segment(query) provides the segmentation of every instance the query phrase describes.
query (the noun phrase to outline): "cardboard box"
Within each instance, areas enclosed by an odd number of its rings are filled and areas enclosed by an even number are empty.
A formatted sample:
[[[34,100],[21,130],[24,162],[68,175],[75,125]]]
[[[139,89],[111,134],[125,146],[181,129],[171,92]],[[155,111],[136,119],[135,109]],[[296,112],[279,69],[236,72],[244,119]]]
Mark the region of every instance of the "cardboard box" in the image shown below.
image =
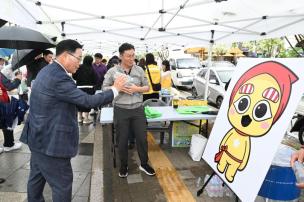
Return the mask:
[[[175,122],[173,123],[172,134],[172,144],[171,142],[172,147],[188,147],[190,146],[192,134],[198,134],[199,132],[199,125],[200,121],[198,120],[189,122],[198,126],[194,126],[182,121],[180,122]],[[203,126],[206,121],[204,120],[202,120],[202,124]]]

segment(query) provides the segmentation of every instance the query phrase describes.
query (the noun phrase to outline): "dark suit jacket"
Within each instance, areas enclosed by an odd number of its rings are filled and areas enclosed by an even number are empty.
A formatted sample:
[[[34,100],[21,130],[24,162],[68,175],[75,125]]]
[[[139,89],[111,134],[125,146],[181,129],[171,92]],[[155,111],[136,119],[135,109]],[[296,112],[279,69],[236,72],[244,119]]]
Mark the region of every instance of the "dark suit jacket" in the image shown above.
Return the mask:
[[[41,70],[36,79],[32,88],[30,99],[30,108],[29,115],[24,127],[20,140],[28,145],[31,151],[39,152],[50,156],[68,158],[75,156],[77,153],[78,148],[79,136],[76,105],[93,108],[105,104],[110,103],[113,99],[113,91],[109,90],[99,94],[93,95],[89,95],[78,89],[77,88],[75,83],[72,79],[58,63],[54,62]]]

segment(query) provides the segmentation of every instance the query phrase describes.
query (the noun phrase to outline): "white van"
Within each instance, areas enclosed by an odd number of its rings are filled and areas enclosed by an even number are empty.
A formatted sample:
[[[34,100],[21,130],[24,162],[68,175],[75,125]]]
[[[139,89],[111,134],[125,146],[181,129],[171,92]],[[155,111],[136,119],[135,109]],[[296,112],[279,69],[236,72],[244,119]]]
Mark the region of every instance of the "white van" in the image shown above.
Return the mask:
[[[173,84],[178,87],[181,86],[187,87],[191,87],[193,83],[193,79],[195,75],[199,72],[202,67],[200,62],[198,58],[190,57],[187,57],[183,58],[173,58],[169,59],[171,70],[171,76]]]

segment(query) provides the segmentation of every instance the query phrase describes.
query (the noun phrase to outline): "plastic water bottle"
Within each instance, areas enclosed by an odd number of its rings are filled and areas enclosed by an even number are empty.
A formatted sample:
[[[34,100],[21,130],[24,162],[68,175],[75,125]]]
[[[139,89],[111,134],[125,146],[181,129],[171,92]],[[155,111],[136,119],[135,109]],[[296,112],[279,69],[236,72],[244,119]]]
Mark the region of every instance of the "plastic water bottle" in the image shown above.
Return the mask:
[[[216,197],[216,190],[214,189],[216,189],[214,181],[214,177],[213,176],[209,182],[210,183],[209,186],[209,196],[212,197]]]
[[[294,165],[293,169],[297,180],[297,183],[304,183],[304,165],[301,163],[297,161],[294,164]]]
[[[196,181],[196,186],[197,188],[201,187],[202,178],[200,177],[198,177]]]
[[[211,184],[210,180],[209,182],[206,186],[204,190],[204,193],[209,196],[210,196],[210,182]],[[207,174],[204,179],[204,183],[206,183],[206,182],[209,178],[211,176]]]
[[[132,84],[133,82],[134,84],[134,78],[130,76],[128,76],[128,83]]]
[[[217,193],[218,193],[217,196],[219,197],[223,197],[224,193],[224,188],[222,184],[222,180],[218,177],[217,178],[217,190],[218,188]]]
[[[226,198],[227,197],[234,197],[234,193],[231,191],[229,187],[225,186],[224,185],[224,190]]]
[[[220,194],[221,190],[221,187],[222,189],[220,179],[217,177],[215,181],[216,185],[215,183],[216,191],[216,197],[221,197],[221,192]]]

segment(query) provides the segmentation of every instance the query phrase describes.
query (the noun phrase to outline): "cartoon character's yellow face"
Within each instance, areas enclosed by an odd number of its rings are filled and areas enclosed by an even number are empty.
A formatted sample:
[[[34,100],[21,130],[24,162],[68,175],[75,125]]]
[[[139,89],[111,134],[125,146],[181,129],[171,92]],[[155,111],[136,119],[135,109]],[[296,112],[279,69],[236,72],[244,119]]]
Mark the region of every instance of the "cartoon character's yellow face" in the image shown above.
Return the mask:
[[[270,129],[273,123],[273,119],[277,111],[281,101],[281,94],[279,86],[277,82],[274,78],[267,74],[262,74],[254,77],[249,80],[242,85],[235,95],[228,112],[228,118],[233,127],[242,132],[248,135],[257,137],[265,135]]]

